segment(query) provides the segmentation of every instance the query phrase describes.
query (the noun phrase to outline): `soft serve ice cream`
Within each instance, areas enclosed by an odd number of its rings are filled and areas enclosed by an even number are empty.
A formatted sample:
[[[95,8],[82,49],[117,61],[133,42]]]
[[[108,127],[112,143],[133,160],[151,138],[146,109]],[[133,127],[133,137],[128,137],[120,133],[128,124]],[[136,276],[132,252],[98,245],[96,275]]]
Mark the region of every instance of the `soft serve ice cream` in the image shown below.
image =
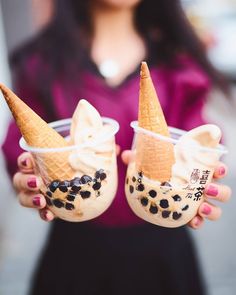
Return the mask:
[[[95,108],[85,100],[80,100],[72,118],[69,142],[71,146],[77,146],[68,153],[68,161],[74,172],[72,179],[62,181],[54,180],[49,184],[47,189],[44,193],[46,197],[47,203],[56,216],[69,221],[85,221],[96,217],[103,213],[110,205],[115,195],[117,187],[117,176],[116,149],[114,135],[114,126],[104,122]]]
[[[133,211],[140,217],[147,221],[161,226],[170,227],[177,227],[188,223],[197,213],[198,208],[204,199],[203,192],[206,184],[210,182],[216,165],[221,154],[220,150],[216,149],[221,137],[221,131],[216,125],[203,125],[183,134],[174,146],[175,163],[172,167],[170,180],[167,182],[161,182],[147,178],[136,167],[135,161],[131,161],[128,168],[125,189],[128,202]],[[134,154],[137,147],[134,145]]]
[[[172,138],[153,84],[147,64],[144,61],[141,66],[138,122],[132,122],[131,126],[134,128],[135,134],[132,157],[128,167],[125,188],[127,199],[130,206],[136,215],[151,223],[167,227],[177,227],[185,224],[191,220],[197,213],[198,207],[203,201],[204,188],[211,179],[216,165],[222,152],[217,147],[221,137],[221,132],[217,126],[213,125],[203,125],[185,133],[176,129],[172,129],[174,132]]]
[[[75,169],[78,173],[83,174],[85,170],[88,174],[93,172],[99,167],[103,167],[103,169],[109,169],[111,160],[110,158],[114,153],[114,141],[112,138],[103,142],[103,138],[107,137],[112,131],[112,126],[107,124],[104,125],[100,115],[96,109],[90,104],[86,100],[82,99],[79,103],[76,109],[72,118],[72,121],[70,133],[71,144],[79,146],[86,144],[86,148],[79,149],[70,155],[69,161],[73,169]]]
[[[115,195],[117,187],[117,173],[115,135],[119,128],[118,122],[108,118],[101,118],[99,114],[95,108],[85,100],[80,100],[72,119],[71,128],[68,120],[62,120],[48,124],[39,116],[14,93],[4,85],[0,83],[0,88],[22,135],[20,142],[20,146],[25,150],[32,153],[35,163],[35,173],[41,177],[42,181],[40,190],[44,195],[46,199],[47,205],[56,216],[65,220],[72,221],[85,221],[96,217],[104,212],[110,205]],[[70,133],[68,137],[68,130]]]

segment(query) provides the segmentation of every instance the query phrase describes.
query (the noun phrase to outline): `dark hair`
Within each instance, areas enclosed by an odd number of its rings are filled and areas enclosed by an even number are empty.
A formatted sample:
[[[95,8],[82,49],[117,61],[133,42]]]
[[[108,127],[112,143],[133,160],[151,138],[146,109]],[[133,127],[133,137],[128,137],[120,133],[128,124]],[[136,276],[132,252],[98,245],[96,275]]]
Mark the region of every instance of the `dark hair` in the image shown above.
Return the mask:
[[[73,70],[83,67],[84,56],[88,50],[92,31],[92,27],[90,22],[89,7],[92,0],[55,0],[55,11],[53,19],[49,25],[35,38],[26,46],[12,55],[11,61],[13,65],[17,64],[34,51],[40,53],[44,60],[48,61],[49,67],[48,71],[49,79],[58,71],[65,73],[67,77],[73,76]],[[176,53],[181,52],[186,53],[192,57],[202,68],[208,75],[214,84],[223,90],[226,89],[224,80],[222,76],[211,64],[207,59],[204,45],[199,40],[184,13],[179,0],[143,0],[136,6],[135,21],[137,29],[146,40],[149,39],[154,44],[157,51],[158,61],[164,63],[171,63]]]

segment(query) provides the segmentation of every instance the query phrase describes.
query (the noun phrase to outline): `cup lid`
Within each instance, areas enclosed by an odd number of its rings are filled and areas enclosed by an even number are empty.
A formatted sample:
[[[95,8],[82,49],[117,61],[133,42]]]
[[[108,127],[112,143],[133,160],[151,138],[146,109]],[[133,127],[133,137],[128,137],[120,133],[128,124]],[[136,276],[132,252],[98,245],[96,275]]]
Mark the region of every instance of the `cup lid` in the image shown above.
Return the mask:
[[[187,133],[187,131],[173,127],[168,126],[171,136],[173,137],[168,137],[151,131],[138,126],[138,121],[132,121],[130,124],[130,125],[134,130],[135,132],[139,133],[143,133],[152,137],[156,138],[156,139],[168,142],[175,144],[174,145],[178,143],[180,139],[180,137]],[[211,148],[203,146],[199,146],[198,149],[203,152],[219,153],[221,155],[226,154],[229,152],[228,151],[224,145],[220,144],[217,147],[213,148]]]
[[[74,150],[83,149],[88,147],[91,148],[97,146],[97,145],[107,141],[108,140],[118,132],[119,128],[119,123],[115,120],[110,118],[104,117],[102,117],[102,121],[104,125],[106,124],[111,126],[111,129],[106,133],[97,139],[93,140],[93,139],[87,142],[80,145],[72,145],[64,147],[54,148],[45,148],[29,146],[23,137],[20,138],[19,144],[22,149],[29,152],[38,153],[60,152],[70,151]],[[72,121],[72,119],[62,119],[64,120],[60,120],[49,123],[48,125],[56,130],[56,131],[61,132],[70,130],[70,126]]]

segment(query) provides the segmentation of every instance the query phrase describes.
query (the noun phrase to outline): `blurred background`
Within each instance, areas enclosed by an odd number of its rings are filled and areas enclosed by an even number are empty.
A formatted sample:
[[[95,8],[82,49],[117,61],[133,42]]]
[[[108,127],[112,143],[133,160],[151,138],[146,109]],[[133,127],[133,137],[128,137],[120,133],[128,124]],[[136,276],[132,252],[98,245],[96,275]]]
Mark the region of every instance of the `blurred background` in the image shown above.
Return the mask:
[[[215,91],[210,94],[204,113],[207,120],[218,124],[223,129],[225,142],[229,150],[229,154],[225,158],[225,162],[230,166],[230,172],[225,182],[232,187],[233,191],[236,187],[236,141],[234,137],[236,125],[236,15],[236,0],[184,0],[183,5],[198,34],[207,45],[209,57],[216,67],[223,72],[230,79],[233,102],[228,102],[222,98],[222,94]],[[5,170],[4,159],[0,153],[0,185],[1,189],[0,200],[0,295],[26,295],[30,280],[30,276],[44,243],[50,225],[40,220],[35,212],[19,207]],[[235,214],[236,202],[234,195],[229,204],[223,204],[223,216],[217,223],[207,222],[201,230],[196,231],[190,230],[195,240],[198,253],[203,273],[206,279],[209,295],[236,295],[236,257],[235,253],[236,245],[236,218]],[[7,60],[8,53],[33,35],[49,21],[52,12],[53,0],[0,0],[0,81],[10,86],[11,80]],[[0,119],[1,117],[0,140],[1,144],[4,138],[10,115],[1,96]]]

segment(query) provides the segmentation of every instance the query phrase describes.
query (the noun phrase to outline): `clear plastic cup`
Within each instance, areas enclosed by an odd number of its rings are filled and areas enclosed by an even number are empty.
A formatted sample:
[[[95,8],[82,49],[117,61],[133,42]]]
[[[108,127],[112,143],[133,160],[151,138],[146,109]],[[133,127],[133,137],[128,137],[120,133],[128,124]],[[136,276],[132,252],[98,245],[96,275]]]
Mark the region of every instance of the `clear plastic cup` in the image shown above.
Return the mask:
[[[79,222],[92,219],[103,213],[110,205],[116,193],[117,187],[117,171],[116,152],[115,135],[119,129],[119,125],[115,120],[108,118],[102,118],[105,132],[94,140],[92,139],[80,145],[70,145],[66,147],[58,148],[36,148],[28,145],[22,137],[19,143],[22,149],[31,153],[36,163],[35,172],[42,180],[42,184],[40,188],[46,199],[48,208],[58,217],[68,221]],[[69,136],[70,132],[71,118],[50,123],[49,125],[53,128],[67,140],[70,140]]]
[[[197,213],[198,208],[204,199],[204,190],[206,186],[211,180],[216,166],[221,156],[227,153],[226,148],[220,144],[215,148],[210,148],[189,140],[182,136],[186,134],[186,131],[169,127],[171,137],[166,137],[138,127],[138,123],[135,121],[130,124],[134,131],[134,135],[131,159],[127,171],[125,186],[125,190],[128,203],[135,214],[146,221],[160,226],[169,227],[179,227],[189,222]],[[160,146],[166,146],[166,149],[174,152],[175,163],[171,166],[163,164],[153,151]],[[150,177],[154,170],[145,165],[145,161],[150,163],[156,169],[162,169],[161,171],[155,170],[154,175],[166,170],[170,172],[170,178],[165,181]],[[162,155],[167,163],[169,160],[168,155]],[[150,169],[151,174],[148,173]]]

